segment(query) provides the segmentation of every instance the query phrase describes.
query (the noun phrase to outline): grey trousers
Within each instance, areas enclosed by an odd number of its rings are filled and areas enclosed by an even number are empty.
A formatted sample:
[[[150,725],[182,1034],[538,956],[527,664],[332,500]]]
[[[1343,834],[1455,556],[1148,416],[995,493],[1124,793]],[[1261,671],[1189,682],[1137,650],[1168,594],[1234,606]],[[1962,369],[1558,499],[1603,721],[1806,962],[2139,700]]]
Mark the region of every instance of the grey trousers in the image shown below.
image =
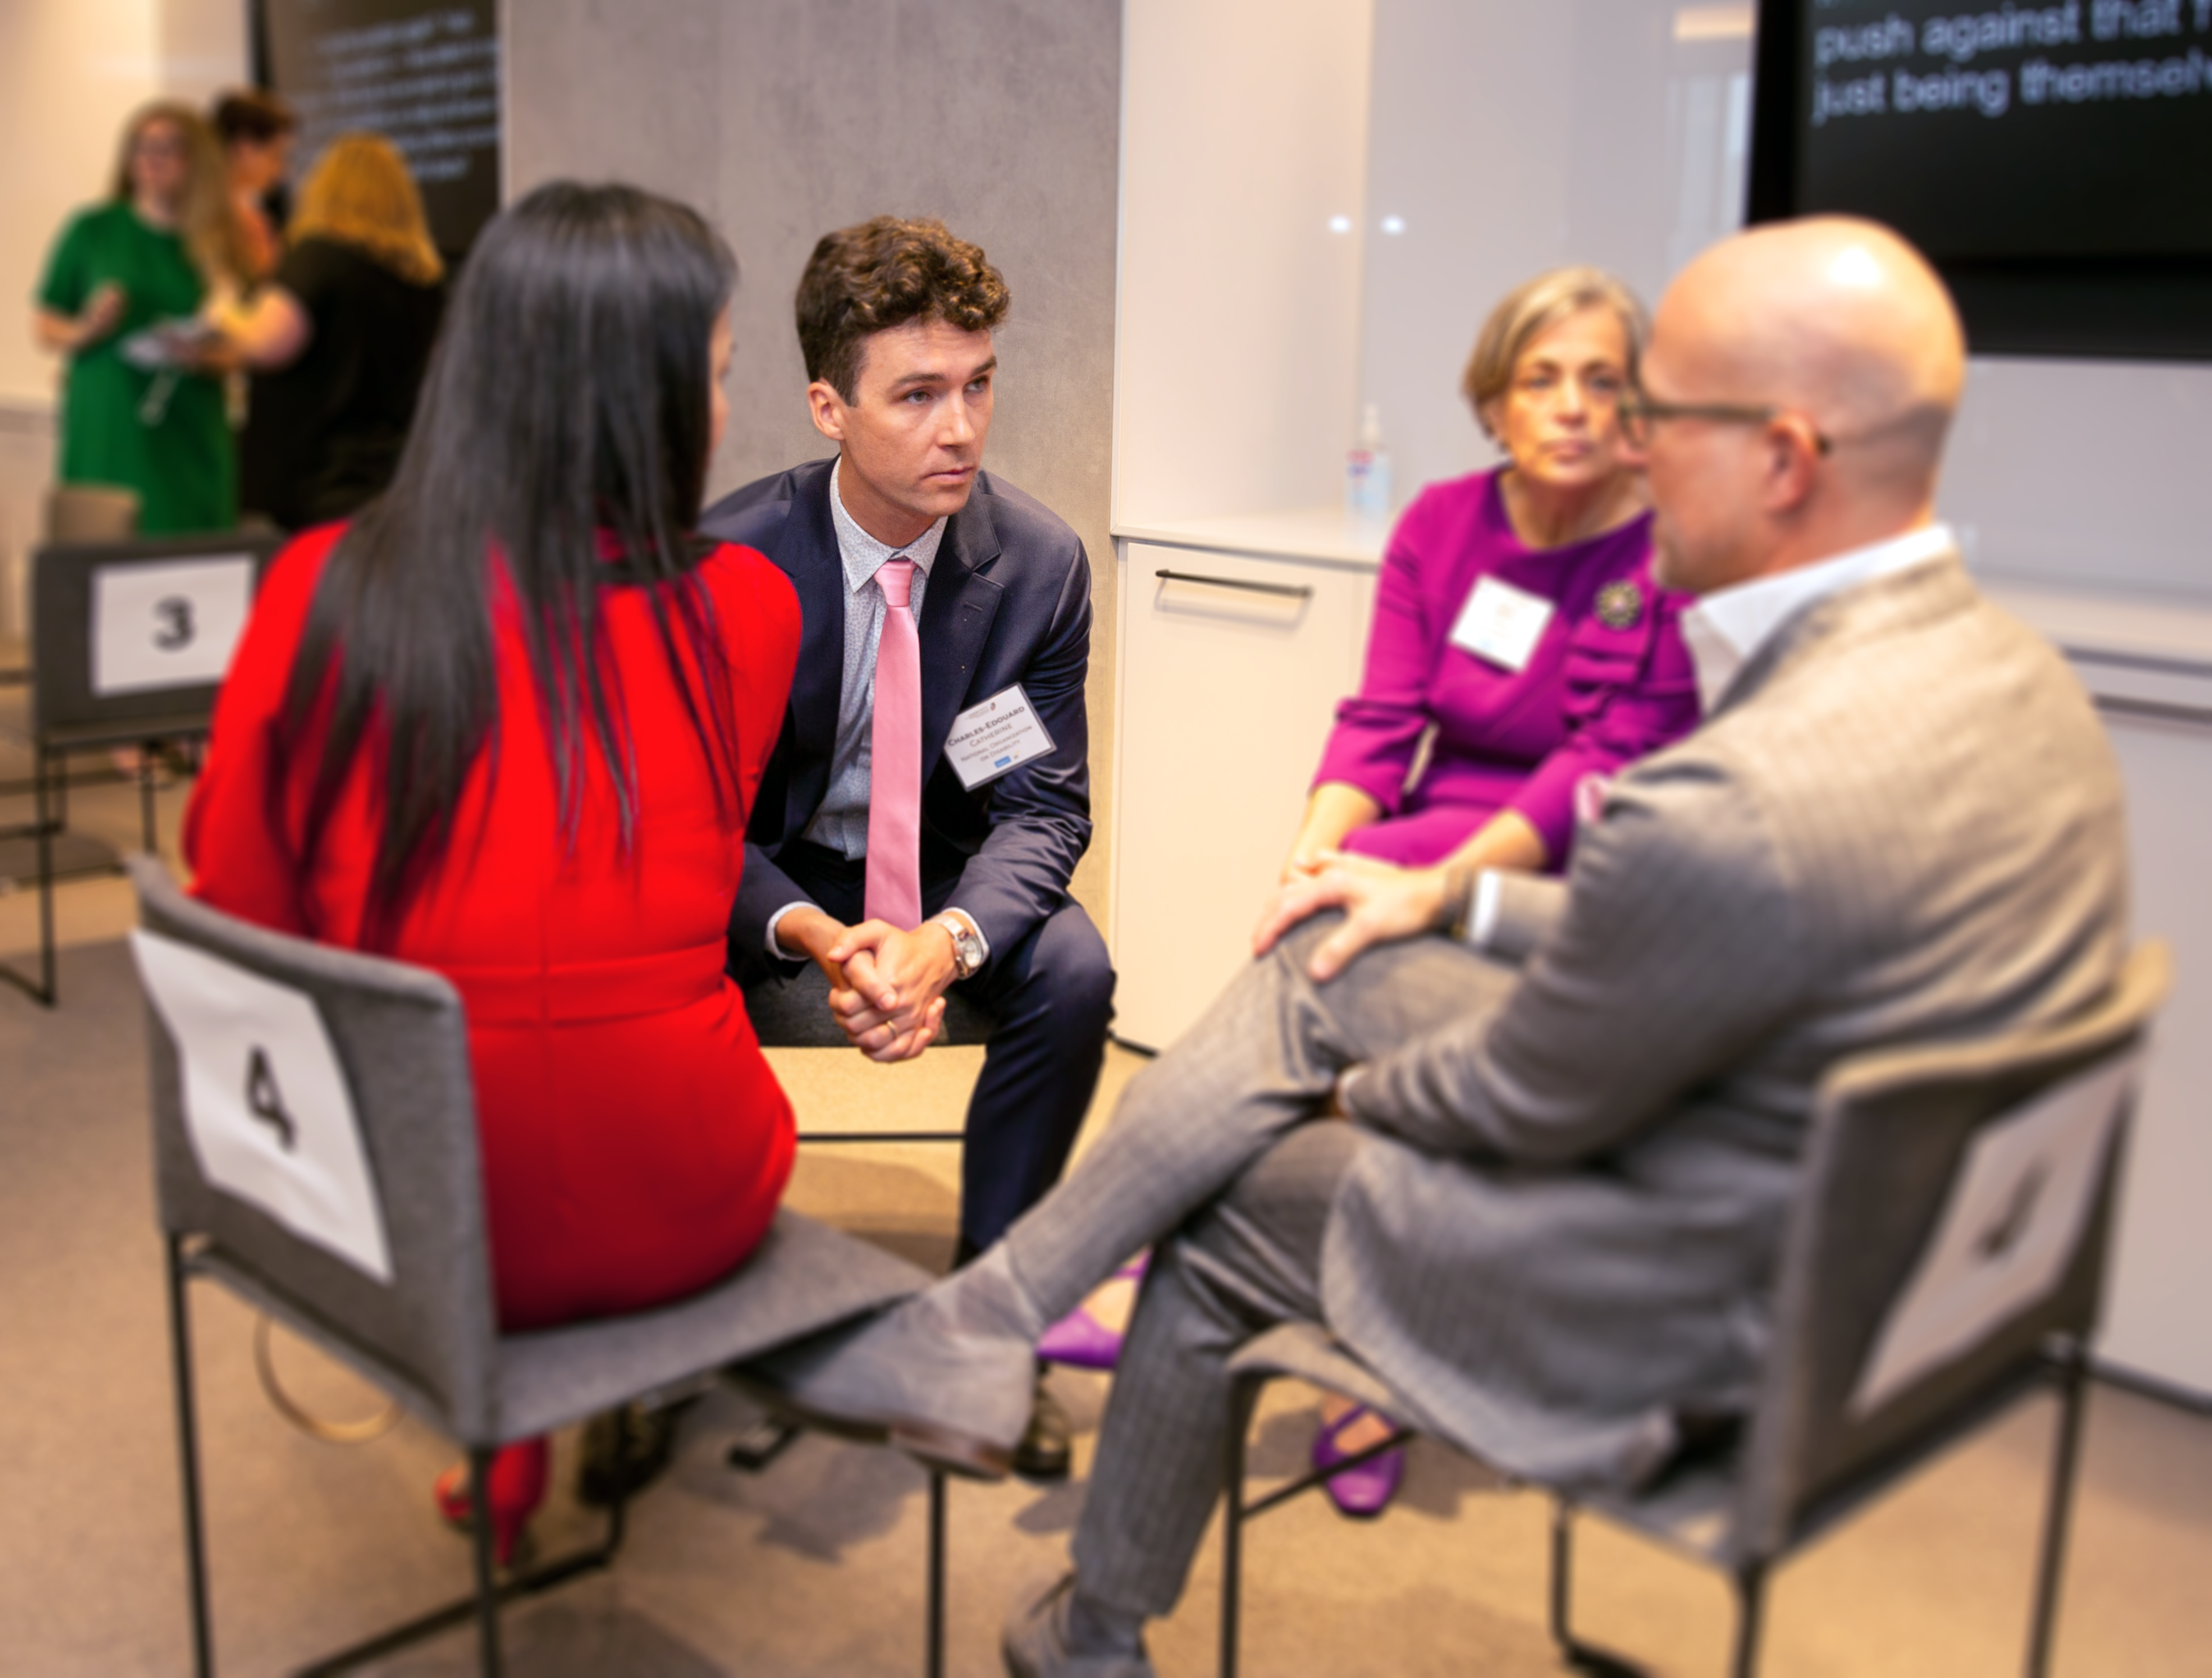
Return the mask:
[[[1361,1133],[1352,1125],[1323,1121],[1302,1125],[1267,1151],[1208,1208],[1156,1248],[1114,1381],[1086,1499],[1071,1546],[1079,1588],[1104,1603],[1149,1619],[1166,1614],[1176,1602],[1223,1483],[1231,1356],[1249,1338],[1285,1320],[1322,1320],[1319,1276],[1322,1243],[1337,1186],[1362,1145]]]
[[[1512,988],[1513,972],[1439,937],[1373,948],[1331,982],[1316,985],[1304,972],[1311,948],[1336,921],[1317,916],[1244,971],[1190,1033],[1132,1080],[1108,1131],[1066,1181],[1009,1231],[1006,1249],[1024,1291],[1046,1322],[1066,1313],[1132,1252],[1154,1243],[1156,1256],[1120,1360],[1074,1553],[1080,1587],[1109,1604],[1153,1618],[1172,1608],[1220,1486],[1228,1359],[1245,1339],[1290,1316],[1318,1320],[1320,1253],[1336,1189],[1362,1144],[1357,1128],[1316,1118],[1340,1071],[1443,1024],[1496,1006]]]
[[[1437,935],[1372,947],[1332,982],[1317,985],[1305,972],[1312,948],[1340,918],[1333,912],[1313,917],[1244,970],[1190,1031],[1129,1082],[1106,1133],[1064,1182],[1011,1226],[1004,1243],[1016,1275],[1044,1322],[1057,1321],[1134,1252],[1164,1237],[1223,1193],[1274,1141],[1320,1113],[1340,1072],[1443,1024],[1498,1006],[1517,979],[1514,970]]]

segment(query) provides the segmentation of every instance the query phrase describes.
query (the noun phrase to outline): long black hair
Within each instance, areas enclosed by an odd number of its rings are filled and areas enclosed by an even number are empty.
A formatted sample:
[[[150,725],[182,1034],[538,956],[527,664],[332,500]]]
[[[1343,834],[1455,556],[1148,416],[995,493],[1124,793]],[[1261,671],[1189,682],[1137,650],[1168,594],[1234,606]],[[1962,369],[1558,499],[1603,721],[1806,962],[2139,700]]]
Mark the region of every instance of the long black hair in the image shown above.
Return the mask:
[[[637,816],[635,756],[620,683],[602,638],[601,588],[643,584],[692,727],[712,768],[724,823],[743,828],[735,720],[710,598],[693,572],[708,545],[694,540],[711,442],[709,339],[735,284],[735,259],[715,232],[690,209],[630,186],[553,183],[537,189],[486,227],[461,274],[392,486],[340,538],[319,581],[288,685],[282,743],[288,763],[318,753],[303,840],[312,859],[357,756],[381,767],[382,822],[368,897],[368,941],[379,943],[452,837],[458,798],[479,752],[495,746],[498,714],[492,621],[496,574],[513,587],[556,778],[562,835],[573,844],[580,818],[588,744],[595,742],[614,781],[625,849]]]

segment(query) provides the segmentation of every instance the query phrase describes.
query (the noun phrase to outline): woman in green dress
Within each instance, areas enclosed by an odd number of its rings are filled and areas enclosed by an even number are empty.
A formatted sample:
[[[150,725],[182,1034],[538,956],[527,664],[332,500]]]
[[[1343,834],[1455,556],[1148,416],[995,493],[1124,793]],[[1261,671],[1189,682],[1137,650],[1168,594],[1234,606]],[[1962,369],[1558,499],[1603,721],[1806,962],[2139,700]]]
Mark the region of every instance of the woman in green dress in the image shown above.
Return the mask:
[[[229,210],[220,153],[205,123],[188,106],[160,101],[140,109],[126,127],[111,198],[71,218],[51,253],[36,299],[35,332],[42,345],[67,356],[58,477],[61,483],[126,488],[140,497],[139,527],[149,534],[219,530],[236,522],[235,462],[222,379],[194,338],[193,317],[211,286],[235,283],[239,236]]]

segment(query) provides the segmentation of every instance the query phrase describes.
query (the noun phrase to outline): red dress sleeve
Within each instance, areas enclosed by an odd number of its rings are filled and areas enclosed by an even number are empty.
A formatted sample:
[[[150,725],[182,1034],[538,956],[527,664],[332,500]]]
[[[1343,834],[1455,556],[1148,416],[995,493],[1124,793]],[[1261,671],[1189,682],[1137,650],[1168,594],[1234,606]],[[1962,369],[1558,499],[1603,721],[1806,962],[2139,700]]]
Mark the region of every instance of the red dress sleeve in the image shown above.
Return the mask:
[[[296,840],[289,828],[278,730],[295,653],[324,563],[343,529],[335,526],[309,533],[285,548],[270,564],[216,699],[206,760],[185,814],[181,848],[194,875],[191,893],[217,909],[273,929],[312,938],[319,933],[307,906]]]
[[[781,729],[800,645],[801,614],[795,588],[781,570],[756,550],[725,544],[704,567],[736,692],[732,698],[738,724],[744,806],[748,813]]]

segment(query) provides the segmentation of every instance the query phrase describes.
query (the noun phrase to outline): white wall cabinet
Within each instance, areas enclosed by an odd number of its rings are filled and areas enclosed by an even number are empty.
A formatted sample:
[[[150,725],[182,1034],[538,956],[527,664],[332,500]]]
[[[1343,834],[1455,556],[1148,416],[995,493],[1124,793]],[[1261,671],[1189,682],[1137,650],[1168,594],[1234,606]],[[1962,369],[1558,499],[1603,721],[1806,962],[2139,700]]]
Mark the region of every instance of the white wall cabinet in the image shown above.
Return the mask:
[[[1292,838],[1338,699],[1356,686],[1376,578],[1372,562],[1267,556],[1123,539],[1117,542],[1119,612],[1113,942],[1118,973],[1116,1036],[1158,1049],[1182,1035],[1249,957],[1249,935]]]

